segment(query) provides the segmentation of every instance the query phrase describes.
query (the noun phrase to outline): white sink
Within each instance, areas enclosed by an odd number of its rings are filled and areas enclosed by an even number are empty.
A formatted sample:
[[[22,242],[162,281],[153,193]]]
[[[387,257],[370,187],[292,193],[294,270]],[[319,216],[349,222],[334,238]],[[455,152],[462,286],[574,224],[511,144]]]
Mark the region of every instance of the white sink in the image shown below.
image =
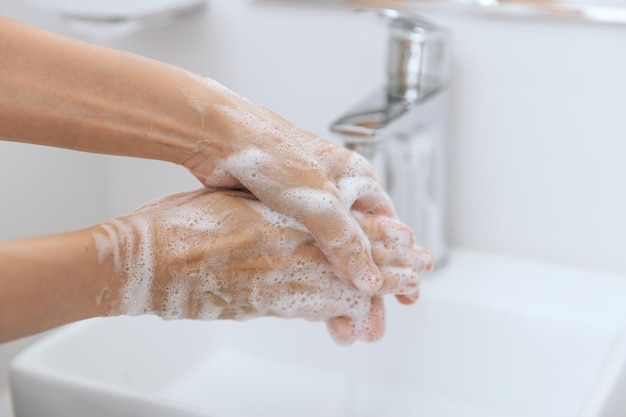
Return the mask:
[[[515,258],[455,250],[447,267],[425,279],[422,298],[415,306],[405,307],[388,300],[388,332],[380,343],[343,348],[332,343],[322,324],[268,319],[245,322],[167,322],[151,317],[92,320],[67,326],[32,346],[14,361],[11,372],[12,394],[17,417],[117,416],[310,417],[399,417],[408,416],[443,417],[478,416],[501,417],[610,417],[626,415],[626,277]]]

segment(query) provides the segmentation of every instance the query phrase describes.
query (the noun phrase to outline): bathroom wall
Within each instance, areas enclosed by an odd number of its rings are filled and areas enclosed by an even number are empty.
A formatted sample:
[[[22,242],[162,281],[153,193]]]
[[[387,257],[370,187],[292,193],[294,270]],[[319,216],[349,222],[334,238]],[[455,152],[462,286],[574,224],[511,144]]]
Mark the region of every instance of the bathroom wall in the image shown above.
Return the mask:
[[[495,19],[430,12],[429,16],[450,29],[454,45],[449,178],[449,239],[454,245],[531,256],[626,273],[626,258],[621,254],[626,246],[626,140],[626,53],[626,27],[562,21]],[[330,121],[382,83],[386,33],[380,21],[329,5],[288,5],[261,0],[209,1],[205,12],[164,27],[106,42],[112,45],[176,64],[215,79],[306,128],[325,136]],[[0,216],[0,238],[11,238],[81,227],[130,210],[145,201],[170,192],[199,186],[181,167],[159,162],[90,155],[25,145],[0,143]],[[59,18],[30,9],[22,2],[0,2],[0,12],[61,33],[70,33]],[[20,342],[0,347],[0,373],[11,358],[26,342]],[[0,415],[4,417],[0,398]]]

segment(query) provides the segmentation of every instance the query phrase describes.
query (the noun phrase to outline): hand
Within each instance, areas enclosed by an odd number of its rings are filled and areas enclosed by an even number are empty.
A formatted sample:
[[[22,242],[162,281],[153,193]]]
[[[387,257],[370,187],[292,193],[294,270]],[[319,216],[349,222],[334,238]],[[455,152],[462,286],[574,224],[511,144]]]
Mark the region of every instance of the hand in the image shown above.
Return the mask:
[[[228,319],[242,320],[263,316],[294,318],[328,322],[331,333],[337,341],[346,344],[358,339],[372,341],[381,337],[384,331],[384,310],[381,295],[392,293],[414,299],[418,291],[418,274],[433,265],[430,253],[414,245],[411,232],[407,227],[389,218],[357,213],[365,231],[372,238],[372,253],[382,272],[384,283],[375,295],[365,294],[349,287],[335,277],[330,266],[304,225],[292,218],[273,211],[247,193],[233,191],[218,192],[202,191],[173,195],[149,204],[127,216],[114,219],[102,225],[94,235],[100,260],[113,259],[122,284],[110,314],[134,314],[155,313],[165,318]]]
[[[351,215],[350,210],[396,219],[393,206],[369,163],[365,158],[294,126],[273,113],[240,97],[211,81],[207,81],[212,91],[220,91],[224,100],[200,109],[205,120],[221,121],[222,130],[210,136],[220,140],[205,140],[198,143],[198,153],[183,163],[208,188],[245,188],[270,208],[297,219],[304,224],[313,236],[337,276],[352,287],[371,294],[382,285],[382,277],[370,253],[370,248],[360,226]],[[193,99],[192,103],[198,103],[200,99]]]

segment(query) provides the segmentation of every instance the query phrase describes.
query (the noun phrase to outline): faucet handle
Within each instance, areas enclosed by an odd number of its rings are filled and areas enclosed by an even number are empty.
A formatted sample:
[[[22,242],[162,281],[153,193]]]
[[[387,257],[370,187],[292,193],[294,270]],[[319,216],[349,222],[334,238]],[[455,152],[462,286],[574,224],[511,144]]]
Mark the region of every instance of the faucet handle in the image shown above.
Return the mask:
[[[388,21],[390,29],[390,38],[387,61],[387,72],[388,78],[387,85],[388,93],[391,97],[408,101],[413,101],[424,97],[446,85],[448,81],[448,66],[447,51],[448,35],[446,31],[424,18],[413,13],[391,9],[375,9],[374,12]]]

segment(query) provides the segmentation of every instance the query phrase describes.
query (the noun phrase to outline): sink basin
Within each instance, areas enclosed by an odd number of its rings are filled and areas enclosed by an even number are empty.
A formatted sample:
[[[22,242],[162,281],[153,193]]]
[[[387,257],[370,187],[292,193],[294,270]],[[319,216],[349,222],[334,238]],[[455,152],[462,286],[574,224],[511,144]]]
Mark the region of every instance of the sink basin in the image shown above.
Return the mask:
[[[626,415],[626,345],[624,334],[626,319],[626,277],[526,259],[456,250],[445,268],[425,278],[421,301],[409,308],[388,300],[388,334],[379,343],[342,348],[332,343],[322,324],[264,318],[244,323],[224,322],[165,321],[152,317],[97,319],[66,326],[24,351],[13,363],[10,377],[16,417],[118,416],[307,417],[394,417],[413,416],[444,417],[532,417],[609,417]]]

